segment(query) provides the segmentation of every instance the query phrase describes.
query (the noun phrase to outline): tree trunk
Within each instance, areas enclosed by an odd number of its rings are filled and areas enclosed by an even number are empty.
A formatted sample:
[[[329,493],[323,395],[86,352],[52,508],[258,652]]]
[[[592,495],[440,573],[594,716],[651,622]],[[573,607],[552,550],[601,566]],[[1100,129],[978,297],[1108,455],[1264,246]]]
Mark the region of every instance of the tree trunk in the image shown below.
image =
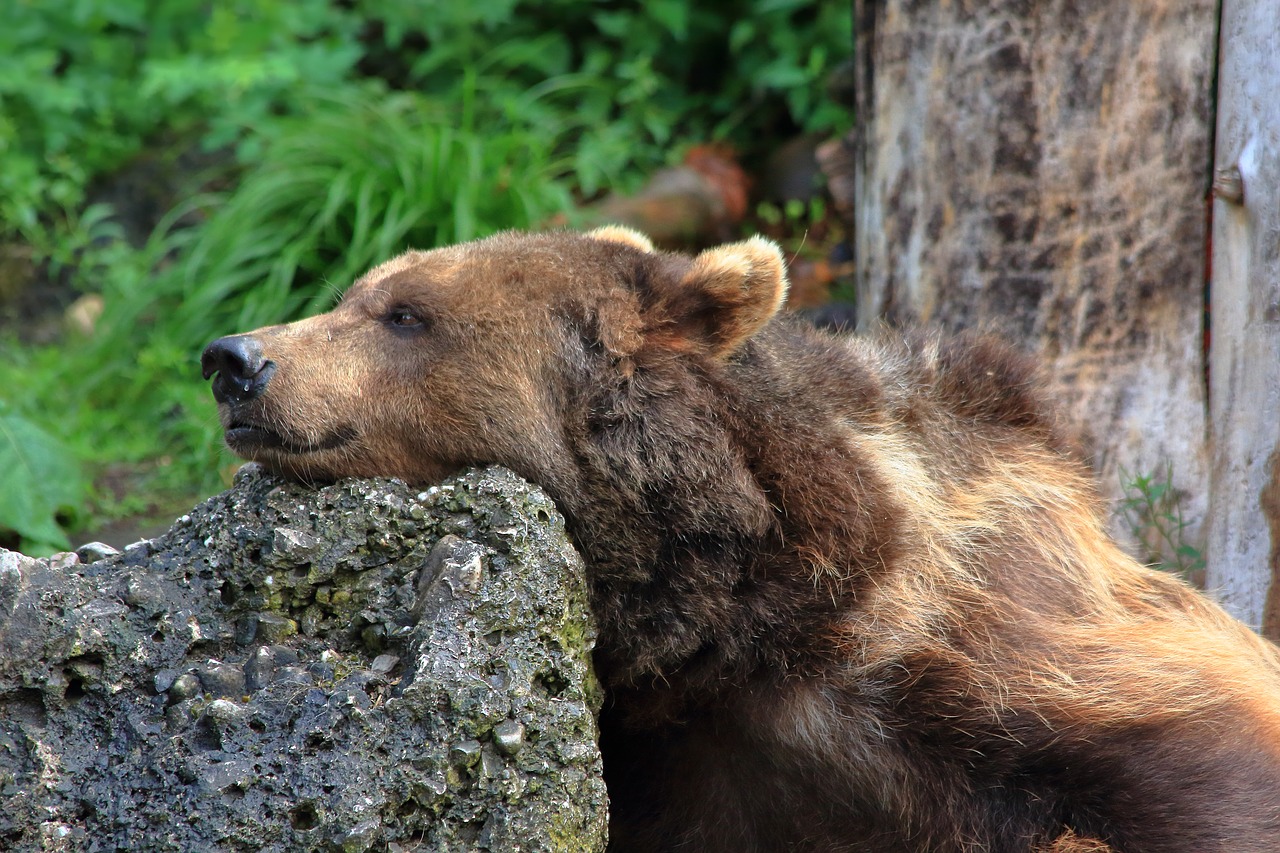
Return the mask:
[[[1212,347],[1210,394],[1212,435],[1211,514],[1208,526],[1208,582],[1235,615],[1280,642],[1280,497],[1280,67],[1276,60],[1280,34],[1280,7],[1272,0],[1226,0],[1223,9],[1213,214]]]
[[[1046,360],[1051,385],[1099,474],[1106,498],[1121,497],[1120,472],[1161,477],[1170,470],[1190,526],[1181,534],[1194,542],[1206,508],[1206,406],[1203,317],[1206,216],[1215,25],[1215,0],[1148,0],[1139,4],[1102,0],[938,0],[854,0],[858,37],[855,221],[860,322],[994,328],[1032,345]]]

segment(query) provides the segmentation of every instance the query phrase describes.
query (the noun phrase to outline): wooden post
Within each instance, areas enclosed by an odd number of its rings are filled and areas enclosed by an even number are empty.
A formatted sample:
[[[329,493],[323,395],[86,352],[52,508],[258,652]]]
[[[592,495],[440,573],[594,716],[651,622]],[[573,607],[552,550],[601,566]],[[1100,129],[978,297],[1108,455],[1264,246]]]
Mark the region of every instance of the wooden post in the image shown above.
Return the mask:
[[[1212,436],[1207,584],[1235,615],[1280,642],[1280,450],[1280,5],[1273,0],[1224,0],[1222,18],[1214,185],[1210,403]]]
[[[860,322],[928,323],[949,328],[995,327],[1041,351],[1051,380],[1097,469],[1106,497],[1120,496],[1120,468],[1137,475],[1173,474],[1194,545],[1207,509],[1206,408],[1203,313],[1216,11],[1214,0],[1051,0],[1029,3],[1024,0],[854,0],[858,48],[855,218]]]

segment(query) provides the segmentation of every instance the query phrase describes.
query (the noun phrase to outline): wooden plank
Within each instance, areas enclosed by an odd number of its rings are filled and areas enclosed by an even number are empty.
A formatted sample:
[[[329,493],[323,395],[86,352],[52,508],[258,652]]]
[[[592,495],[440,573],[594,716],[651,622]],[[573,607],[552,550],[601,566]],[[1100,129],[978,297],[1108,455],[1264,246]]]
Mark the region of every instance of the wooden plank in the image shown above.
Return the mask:
[[[1280,641],[1280,444],[1280,5],[1273,0],[1225,0],[1223,8],[1215,162],[1210,376],[1211,464],[1207,583],[1234,615]]]

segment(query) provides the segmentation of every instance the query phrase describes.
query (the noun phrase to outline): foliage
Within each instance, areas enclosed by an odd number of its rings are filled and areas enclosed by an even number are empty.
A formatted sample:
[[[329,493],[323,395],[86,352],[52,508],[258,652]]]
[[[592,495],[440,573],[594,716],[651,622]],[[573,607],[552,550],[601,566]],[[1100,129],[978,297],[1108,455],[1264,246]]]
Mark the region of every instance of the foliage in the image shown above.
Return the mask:
[[[553,173],[555,133],[536,133],[507,114],[503,130],[481,135],[472,117],[452,115],[443,104],[405,93],[358,92],[316,99],[311,117],[282,121],[256,164],[229,196],[195,198],[187,208],[204,216],[200,229],[173,236],[184,243],[181,255],[144,283],[133,279],[106,293],[111,307],[97,333],[97,347],[108,349],[142,323],[180,351],[191,353],[218,332],[249,328],[324,309],[338,291],[363,271],[411,245],[430,246],[471,239],[504,227],[528,227],[567,206],[567,196]]]
[[[1132,474],[1121,468],[1121,480],[1125,493],[1119,505],[1121,515],[1140,549],[1139,557],[1144,563],[1187,577],[1204,568],[1205,560],[1201,551],[1186,541],[1188,523],[1182,514],[1182,496],[1172,485],[1172,464],[1161,474]]]
[[[848,121],[845,111],[822,94],[821,80],[851,49],[851,17],[846,6],[807,0],[735,0],[710,6],[690,0],[631,0],[624,2],[478,0],[465,4],[433,4],[428,15],[419,4],[368,0],[349,5],[326,0],[239,0],[211,5],[199,0],[18,0],[0,5],[0,198],[0,233],[13,228],[46,249],[62,236],[47,229],[49,217],[74,219],[94,178],[120,167],[159,134],[198,131],[206,148],[235,143],[243,160],[252,161],[264,139],[246,132],[297,108],[299,92],[330,92],[348,87],[363,70],[398,87],[448,94],[462,74],[480,74],[507,81],[512,91],[535,90],[549,122],[571,117],[579,129],[572,168],[587,194],[618,181],[629,165],[661,162],[676,139],[726,139],[748,150],[764,131],[829,130]]]
[[[475,0],[467,4],[418,4],[378,0],[237,0],[211,5],[200,0],[17,0],[0,5],[0,238],[28,243],[49,272],[103,298],[105,310],[92,335],[36,349],[0,340],[4,460],[14,459],[0,504],[0,530],[18,531],[26,548],[64,546],[53,520],[83,513],[87,495],[97,512],[137,508],[162,492],[211,490],[225,464],[214,407],[196,371],[199,349],[212,337],[320,310],[365,268],[411,245],[425,247],[563,218],[575,199],[637,184],[656,166],[680,155],[680,144],[724,139],[750,155],[759,140],[803,130],[830,130],[845,118],[821,93],[820,80],[851,45],[848,8],[802,0],[735,0],[712,7],[689,0]],[[212,169],[170,189],[170,198],[184,198],[140,245],[130,245],[114,211],[100,204],[99,182],[153,151],[175,162],[191,149],[220,152]],[[122,462],[143,473],[125,500],[99,483],[105,467]]]
[[[20,546],[29,550],[44,550],[50,547],[66,547],[69,543],[57,520],[58,514],[76,506],[83,500],[84,486],[77,465],[65,446],[43,429],[0,403],[0,518],[5,519],[5,526],[17,534]]]
[[[418,34],[422,40],[416,58],[394,76],[401,84],[436,89],[460,68],[492,63],[491,70],[521,87],[559,96],[548,101],[548,112],[576,115],[585,131],[574,140],[574,173],[587,195],[607,184],[616,185],[628,166],[638,163],[647,167],[665,161],[677,140],[728,142],[750,155],[762,139],[778,140],[798,131],[829,132],[849,123],[848,111],[826,96],[821,82],[852,49],[852,23],[849,6],[808,0],[729,0],[711,5],[693,0],[632,0],[621,2],[479,0],[438,9]],[[367,8],[382,23],[389,48],[411,43],[418,17],[403,6],[376,2]]]
[[[207,386],[199,382],[195,367],[200,348],[217,334],[255,327],[326,307],[336,292],[368,268],[410,245],[431,245],[472,238],[502,227],[529,226],[566,206],[565,195],[548,170],[554,137],[511,126],[482,140],[474,129],[454,122],[437,106],[405,92],[393,96],[325,98],[312,119],[286,121],[232,194],[200,197],[179,209],[142,250],[129,252],[106,219],[89,225],[78,270],[98,280],[107,307],[92,337],[62,355],[27,399],[43,410],[60,409],[70,440],[85,458],[142,459],[179,456],[185,463],[156,474],[173,486],[190,481],[211,489],[219,466],[219,429]],[[199,228],[176,229],[174,222],[199,216]],[[75,402],[61,399],[68,385],[78,389]]]
[[[210,6],[200,0],[70,0],[61,3],[15,0],[0,5],[0,151],[6,166],[0,173],[0,227],[17,230],[40,247],[52,246],[62,235],[48,230],[47,216],[75,217],[94,178],[119,167],[141,150],[148,138],[163,131],[183,131],[207,120],[206,142],[213,145],[236,141],[244,131],[280,109],[301,81],[320,91],[345,79],[359,55],[358,46],[340,33],[354,29],[338,5],[322,0],[242,0]]]

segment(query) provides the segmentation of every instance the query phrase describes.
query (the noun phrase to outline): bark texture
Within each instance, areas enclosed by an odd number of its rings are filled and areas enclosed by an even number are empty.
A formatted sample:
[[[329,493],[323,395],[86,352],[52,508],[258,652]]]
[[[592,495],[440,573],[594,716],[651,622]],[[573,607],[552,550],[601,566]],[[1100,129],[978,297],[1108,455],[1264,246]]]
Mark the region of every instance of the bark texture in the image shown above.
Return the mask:
[[[1280,44],[1280,7],[1272,0],[1226,0],[1223,7],[1222,44],[1215,165],[1213,234],[1211,416],[1212,420],[1211,513],[1208,534],[1208,583],[1234,615],[1280,642],[1280,467],[1280,95],[1280,67],[1276,59]]]
[[[1171,471],[1189,519],[1202,519],[1206,510],[1205,397],[1202,321],[1215,21],[1214,0],[1156,0],[1134,4],[1097,0],[947,0],[932,2],[854,0],[858,26],[858,166],[856,216],[860,320],[864,326],[880,321],[994,328],[1032,345],[1044,355],[1051,380],[1099,473],[1105,496],[1119,497],[1119,468],[1141,475]]]

